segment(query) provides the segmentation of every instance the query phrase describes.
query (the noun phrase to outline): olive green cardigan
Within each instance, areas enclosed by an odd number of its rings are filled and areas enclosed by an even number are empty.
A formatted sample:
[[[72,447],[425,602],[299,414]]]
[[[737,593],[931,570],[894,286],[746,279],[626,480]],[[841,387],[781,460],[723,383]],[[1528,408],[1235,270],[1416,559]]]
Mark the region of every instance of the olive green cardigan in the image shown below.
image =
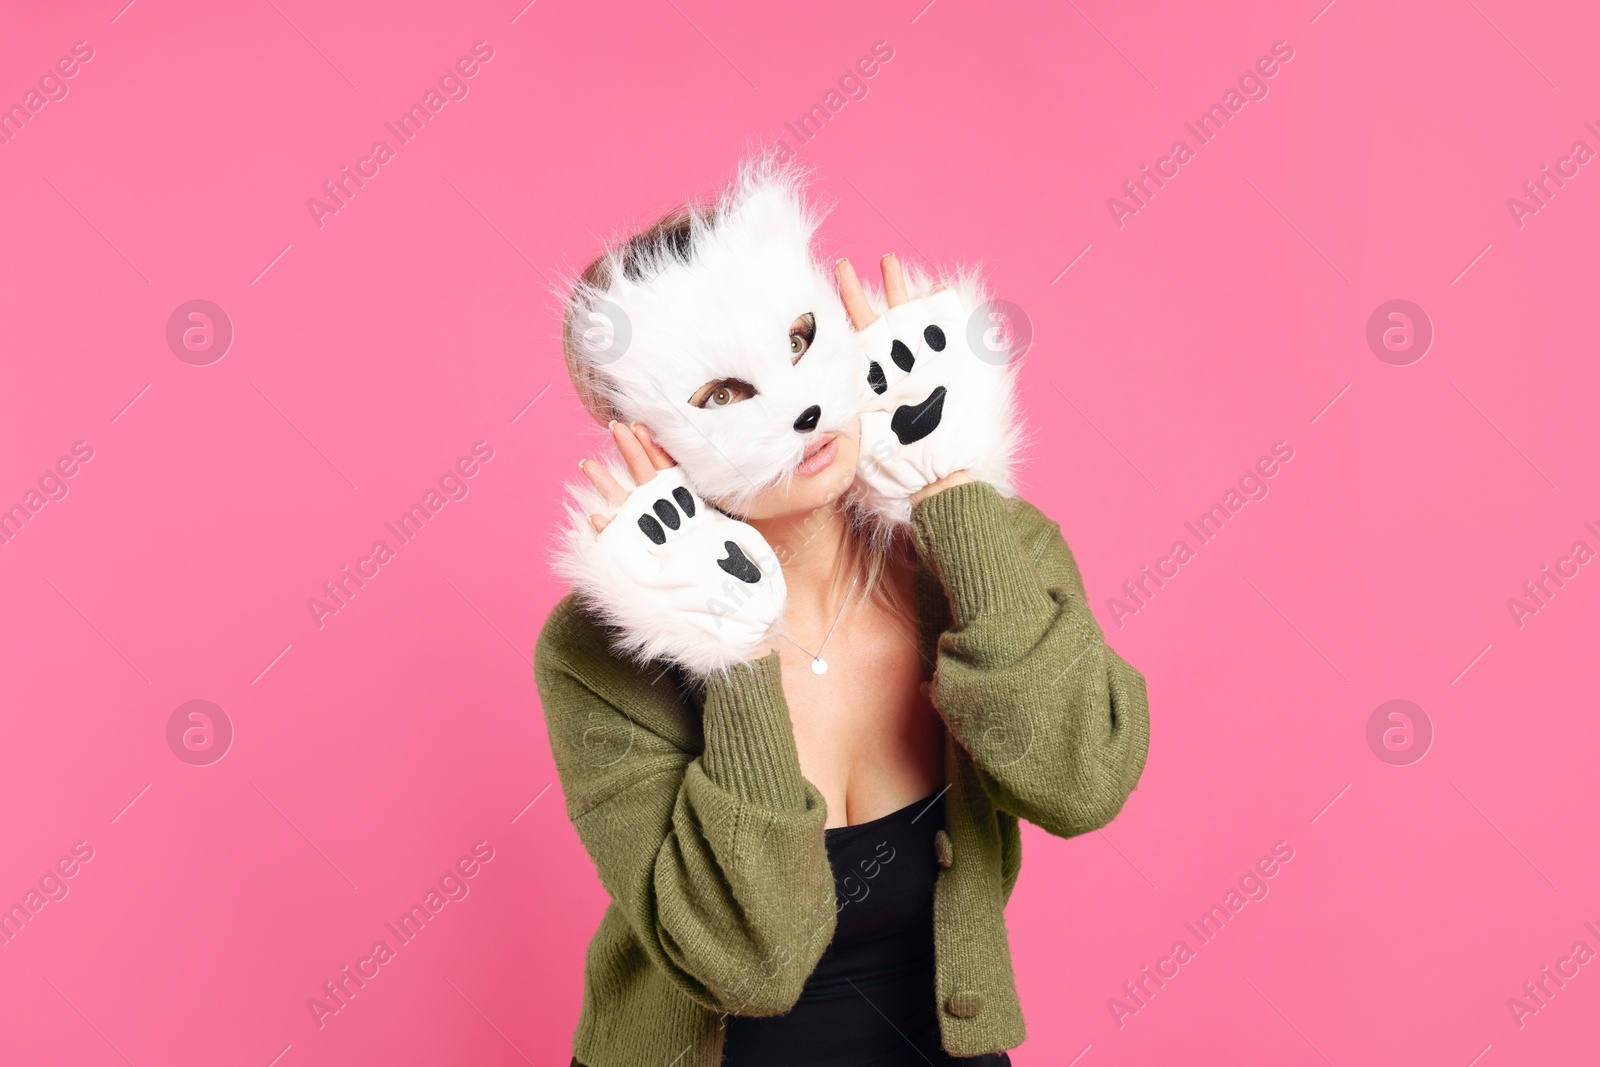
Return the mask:
[[[587,952],[582,1010],[572,1049],[586,1067],[715,1067],[721,1059],[724,1015],[781,1015],[792,1007],[834,932],[836,905],[824,834],[825,800],[801,772],[776,653],[690,688],[661,664],[641,666],[613,654],[605,629],[570,595],[553,610],[539,637],[534,670],[569,815],[612,900]],[[1021,864],[1018,818],[1065,838],[1104,826],[1117,814],[1142,772],[1149,742],[1144,678],[1106,645],[1087,603],[1077,567],[1057,525],[1024,501],[1006,499],[986,484],[949,487],[914,507],[912,521],[923,565],[917,592],[932,702],[946,724],[946,827],[935,841],[941,870],[935,890],[936,1000],[944,1048],[965,1057],[1014,1048],[1025,1038],[1003,914]]]

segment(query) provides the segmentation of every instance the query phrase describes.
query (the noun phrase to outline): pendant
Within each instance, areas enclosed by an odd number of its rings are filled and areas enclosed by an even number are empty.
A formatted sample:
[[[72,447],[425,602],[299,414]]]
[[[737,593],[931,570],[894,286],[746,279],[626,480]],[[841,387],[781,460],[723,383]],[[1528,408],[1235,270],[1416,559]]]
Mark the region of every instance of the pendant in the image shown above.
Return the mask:
[[[815,657],[811,665],[811,669],[815,674],[820,675],[825,674],[828,669],[828,665],[826,661],[820,657]]]

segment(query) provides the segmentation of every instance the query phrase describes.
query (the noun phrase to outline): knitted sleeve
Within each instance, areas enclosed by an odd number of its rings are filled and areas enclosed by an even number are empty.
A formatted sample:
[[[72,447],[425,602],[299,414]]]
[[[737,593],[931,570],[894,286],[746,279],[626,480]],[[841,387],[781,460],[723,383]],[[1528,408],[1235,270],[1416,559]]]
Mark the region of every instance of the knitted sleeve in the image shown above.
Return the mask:
[[[939,639],[931,699],[958,741],[970,752],[982,784],[996,806],[1065,838],[1102,827],[1115,817],[1142,774],[1148,747],[1149,722],[1144,677],[1107,646],[1087,603],[1078,569],[1057,525],[1024,501],[1005,499],[989,485],[975,482],[948,488],[914,506],[912,520],[921,554],[944,587],[953,623]]]
[[[703,714],[703,752],[692,737],[665,736],[615,704],[627,695],[609,675],[619,668],[587,643],[552,639],[548,624],[535,659],[536,677],[569,814],[606,890],[650,960],[690,997],[709,1010],[742,1015],[773,1015],[790,1010],[833,933],[836,913],[833,882],[825,847],[823,798],[801,775],[776,654],[709,678]]]

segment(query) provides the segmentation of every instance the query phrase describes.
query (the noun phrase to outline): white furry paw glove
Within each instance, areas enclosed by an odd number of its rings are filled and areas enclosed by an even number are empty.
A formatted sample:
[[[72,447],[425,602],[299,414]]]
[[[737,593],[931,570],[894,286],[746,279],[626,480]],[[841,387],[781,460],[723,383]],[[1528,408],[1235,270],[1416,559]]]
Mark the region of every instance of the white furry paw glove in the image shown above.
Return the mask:
[[[960,471],[1010,491],[1009,469],[1017,436],[1010,351],[986,347],[975,353],[968,339],[971,310],[955,289],[945,289],[889,309],[858,335],[867,355],[869,392],[861,421],[861,449],[857,472],[870,505],[891,518],[906,522],[910,514],[910,496],[933,482]]]
[[[657,471],[649,481],[633,487],[621,505],[575,508],[564,567],[579,594],[619,633],[622,650],[642,660],[669,659],[699,677],[747,660],[762,647],[786,600],[786,585],[776,557],[759,531],[706,505],[687,485],[679,467]],[[586,518],[591,510],[607,515],[609,523],[597,536]]]

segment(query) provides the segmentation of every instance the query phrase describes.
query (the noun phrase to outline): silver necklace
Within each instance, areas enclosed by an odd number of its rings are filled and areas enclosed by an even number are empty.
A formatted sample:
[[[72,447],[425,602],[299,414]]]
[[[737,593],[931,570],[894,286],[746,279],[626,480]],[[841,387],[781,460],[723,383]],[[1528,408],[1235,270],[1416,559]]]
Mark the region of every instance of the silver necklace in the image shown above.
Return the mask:
[[[854,580],[835,619],[823,641],[819,646],[818,650],[814,653],[786,635],[779,634],[799,649],[812,657],[811,670],[816,674],[821,675],[827,673],[828,665],[821,654],[830,638],[850,600],[859,579],[859,574]]]

